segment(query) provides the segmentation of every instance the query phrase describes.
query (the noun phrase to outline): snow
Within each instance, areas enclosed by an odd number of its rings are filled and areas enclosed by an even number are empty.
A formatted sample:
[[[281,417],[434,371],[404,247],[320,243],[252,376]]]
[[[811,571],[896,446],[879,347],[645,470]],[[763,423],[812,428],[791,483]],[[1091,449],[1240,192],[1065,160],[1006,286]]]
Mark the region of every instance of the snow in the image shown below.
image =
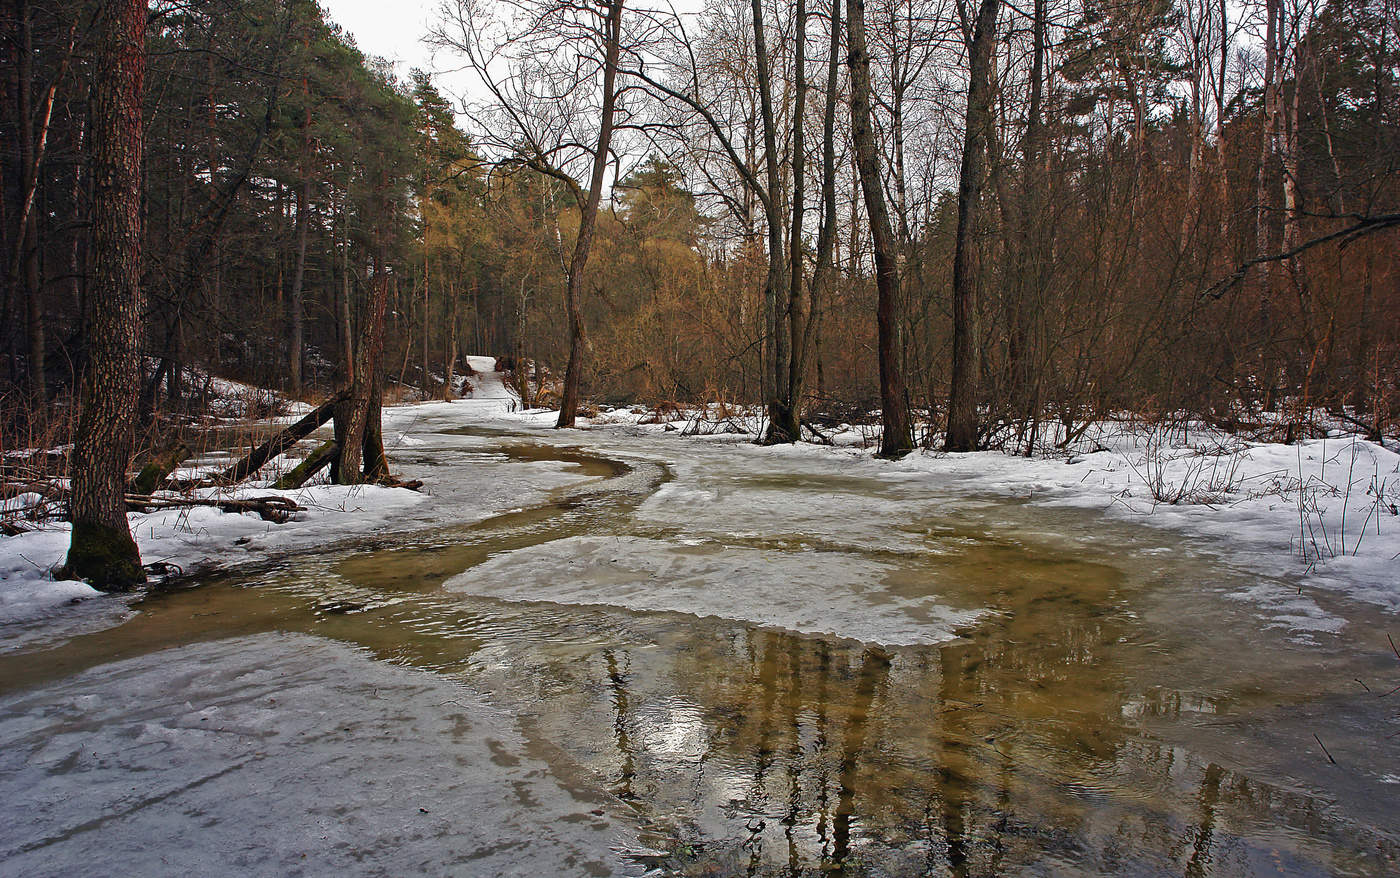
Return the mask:
[[[569,605],[617,607],[635,611],[677,612],[702,617],[711,616],[808,634],[826,635],[891,646],[941,643],[955,638],[957,628],[972,624],[982,613],[977,610],[960,610],[940,603],[934,595],[900,600],[879,585],[891,567],[840,553],[749,549],[696,540],[675,542],[629,537],[572,537],[496,556],[446,583],[448,590],[516,601],[545,601]]]
[[[920,450],[898,461],[876,461],[870,448],[854,446],[860,436],[853,429],[837,432],[838,446],[803,445],[766,448],[734,445],[735,436],[694,437],[699,444],[723,443],[739,455],[822,462],[832,475],[867,475],[893,488],[900,484],[943,490],[963,496],[990,495],[1019,498],[1037,506],[1077,508],[1101,512],[1110,520],[1135,522],[1172,530],[1188,538],[1204,540],[1235,561],[1268,576],[1299,578],[1309,586],[1394,611],[1400,610],[1400,453],[1352,434],[1287,444],[1247,442],[1197,426],[1184,441],[1151,429],[1126,429],[1120,424],[1103,423],[1086,432],[1079,453],[1029,458],[994,451],[960,454]],[[636,423],[636,414],[614,413],[593,429],[639,431],[675,441],[684,430]],[[714,507],[698,494],[683,515],[719,516],[748,501],[737,491]],[[646,507],[654,512],[680,504],[685,487],[659,493]],[[1318,610],[1309,626],[1330,631],[1336,620]],[[864,519],[858,504],[873,502],[867,497],[852,507],[843,505],[857,530]],[[671,422],[684,429],[687,420]]]
[[[269,523],[252,514],[226,513],[207,506],[127,515],[144,563],[166,562],[187,571],[207,567],[226,567],[324,547],[335,542],[449,523],[470,523],[503,511],[543,501],[550,490],[585,479],[568,465],[548,462],[516,462],[488,450],[490,439],[451,434],[463,425],[505,414],[518,405],[495,371],[480,375],[477,393],[470,399],[387,408],[384,413],[385,440],[397,473],[429,482],[422,493],[375,485],[346,486],[318,484],[283,492],[266,487],[270,477],[228,489],[204,489],[194,493],[207,497],[286,497],[306,509],[284,524]],[[63,611],[70,603],[96,597],[99,593],[82,583],[52,581],[51,571],[62,565],[68,549],[70,529],[66,522],[50,522],[41,529],[0,539],[0,624],[7,625],[7,636],[0,640],[0,653],[41,639],[66,636],[118,623],[129,615],[126,598],[102,596],[78,614]],[[266,478],[291,465],[280,457],[262,472]],[[495,366],[490,357],[472,359],[477,369]],[[192,473],[215,467],[208,461],[189,468]]]
[[[1209,628],[1208,650],[1273,629],[1325,662],[1345,639],[1332,636],[1400,609],[1399,455],[1391,448],[1346,435],[1285,446],[1242,442],[1193,427],[1190,438],[1102,423],[1064,456],[917,452],[897,461],[875,460],[858,427],[830,431],[840,444],[757,447],[743,434],[696,435],[692,417],[648,425],[646,411],[609,411],[575,431],[554,431],[552,411],[522,411],[489,358],[473,358],[470,398],[386,408],[385,436],[396,473],[427,481],[425,494],[381,487],[315,485],[292,493],[245,485],[234,496],[284,495],[308,508],[285,525],[205,508],[130,516],[144,560],[235,568],[300,554],[362,558],[361,570],[304,577],[319,561],[292,567],[290,578],[323,601],[396,601],[375,588],[382,556],[358,551],[413,537],[413,545],[462,545],[466,525],[565,495],[579,501],[539,524],[509,530],[508,549],[473,534],[491,555],[481,563],[388,569],[389,577],[437,577],[458,600],[505,601],[510,613],[563,613],[585,627],[641,614],[659,630],[691,630],[694,617],[893,647],[947,643],[997,612],[1012,620],[1026,600],[1069,594],[1106,605],[1128,601],[1145,629],[1187,639]],[[306,635],[263,634],[183,647],[115,662],[0,697],[0,857],[7,875],[87,874],[95,861],[112,874],[626,874],[642,845],[628,814],[586,770],[551,755],[549,736],[509,706],[538,696],[526,687],[502,691],[520,657],[515,642],[489,643],[471,657],[476,689],[446,677],[391,665],[368,652]],[[0,652],[22,651],[128,620],[133,600],[47,577],[68,549],[66,525],[0,539]],[[667,700],[668,714],[643,730],[646,747],[681,766],[704,757],[698,705]],[[607,479],[514,444],[568,448],[627,464],[631,471]]]
[[[967,490],[1025,497],[1035,503],[1102,510],[1105,514],[1212,540],[1262,573],[1301,575],[1310,584],[1395,611],[1400,608],[1400,454],[1356,436],[1310,440],[1295,445],[1232,443],[1225,437],[1204,437],[1194,443],[1163,447],[1130,433],[1091,452],[1062,459],[1025,459],[992,452],[965,455],[917,454],[889,467],[913,478],[956,479]],[[1164,502],[1155,495],[1184,493],[1187,497],[1176,503]]]
[[[102,666],[37,690],[0,698],[0,797],[7,817],[0,824],[0,856],[6,876],[279,874],[469,874],[506,876],[628,874],[617,852],[637,847],[631,830],[614,816],[616,801],[602,791],[560,780],[533,752],[511,718],[467,688],[429,673],[388,665],[352,648],[310,636],[268,634],[183,647]]]
[[[937,642],[974,618],[980,607],[946,607],[931,594],[898,608],[887,594],[879,610],[856,589],[805,607],[804,588],[826,580],[875,583],[885,571],[842,556],[843,551],[926,553],[944,550],[927,536],[953,507],[969,516],[981,497],[1013,498],[1035,508],[1068,508],[1100,513],[1108,521],[1167,528],[1259,578],[1230,596],[1261,608],[1265,623],[1301,633],[1338,631],[1344,622],[1317,601],[1324,595],[1362,601],[1395,613],[1400,607],[1400,453],[1354,436],[1335,436],[1291,445],[1248,443],[1195,426],[1187,437],[1104,422],[1085,433],[1071,454],[1027,458],[992,452],[953,455],[922,450],[897,461],[875,460],[858,427],[832,429],[837,445],[755,447],[744,434],[695,435],[696,412],[651,425],[644,409],[609,411],[565,434],[551,430],[554,412],[523,410],[489,357],[473,357],[469,398],[386,408],[385,435],[397,472],[428,481],[428,495],[390,488],[316,485],[292,493],[242,486],[234,496],[284,494],[308,509],[286,525],[205,508],[130,516],[145,561],[166,561],[187,568],[262,559],[350,538],[473,521],[540,502],[553,490],[586,478],[559,462],[509,460],[493,449],[501,438],[460,433],[463,426],[488,425],[537,442],[577,444],[608,456],[663,461],[675,479],[653,487],[636,512],[639,522],[678,532],[673,538],[603,545],[578,538],[503,555],[454,582],[453,587],[513,600],[537,600],[713,615],[805,632],[891,643]],[[92,596],[85,586],[49,582],[47,571],[62,561],[68,538],[62,524],[0,541],[0,623],[60,618],[73,600]],[[1042,531],[1041,543],[1092,543],[1095,535]],[[117,602],[109,619],[124,618],[126,604]],[[745,545],[760,537],[785,546]],[[668,572],[664,589],[655,587],[661,570]]]
[[[62,606],[97,596],[99,592],[82,582],[60,580],[54,581],[35,579],[31,587],[22,589],[14,588],[0,589],[0,622],[5,622],[31,618],[49,613]],[[25,559],[17,554],[13,559],[23,565]],[[20,566],[13,572],[26,573],[24,567]],[[12,573],[9,569],[1,575]],[[66,550],[66,543],[59,551]]]

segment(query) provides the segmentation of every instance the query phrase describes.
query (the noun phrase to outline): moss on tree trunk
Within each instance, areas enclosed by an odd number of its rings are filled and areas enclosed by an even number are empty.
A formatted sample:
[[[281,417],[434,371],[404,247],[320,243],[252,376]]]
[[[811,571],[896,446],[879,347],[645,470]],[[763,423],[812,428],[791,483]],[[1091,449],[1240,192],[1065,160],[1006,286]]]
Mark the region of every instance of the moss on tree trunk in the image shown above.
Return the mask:
[[[72,543],[65,566],[55,573],[59,578],[84,580],[105,591],[128,591],[146,582],[137,546],[127,528],[115,528],[95,522],[79,521],[74,523]]]

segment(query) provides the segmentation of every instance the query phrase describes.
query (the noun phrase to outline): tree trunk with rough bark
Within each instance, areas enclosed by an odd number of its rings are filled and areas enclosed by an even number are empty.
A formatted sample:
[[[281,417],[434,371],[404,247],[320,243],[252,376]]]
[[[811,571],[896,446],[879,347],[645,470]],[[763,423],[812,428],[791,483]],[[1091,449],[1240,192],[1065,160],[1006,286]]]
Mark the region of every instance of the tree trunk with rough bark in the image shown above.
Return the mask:
[[[444,363],[444,381],[442,397],[443,401],[450,401],[454,399],[455,368],[458,355],[458,344],[459,300],[455,285],[449,277],[448,281],[449,305],[448,332],[449,334],[447,351]]]
[[[72,540],[66,563],[66,575],[86,580],[101,590],[127,590],[146,581],[139,552],[128,526],[125,500],[126,472],[132,456],[133,431],[140,377],[139,342],[144,301],[141,289],[141,177],[143,152],[142,103],[146,56],[144,41],[148,10],[145,0],[108,0],[100,6],[97,19],[96,66],[103,74],[94,78],[91,112],[92,165],[95,187],[93,210],[93,275],[87,322],[89,356],[83,379],[80,415],[75,443],[71,499]]]
[[[781,197],[782,179],[777,141],[777,129],[772,100],[772,80],[764,21],[762,0],[750,0],[759,101],[766,183],[766,198],[762,199],[767,227],[768,265],[763,296],[765,323],[764,336],[763,385],[770,418],[776,413],[781,422],[783,402],[787,395],[787,354],[786,309],[782,303],[787,294],[787,254],[784,240]]]
[[[819,347],[820,315],[820,297],[833,282],[837,215],[836,199],[835,126],[836,107],[839,83],[841,33],[841,13],[840,0],[832,0],[826,93],[824,107],[822,143],[822,174],[821,179],[822,215],[817,244],[817,258],[810,291],[802,321],[800,345],[795,337],[789,388],[790,395],[800,405],[804,392],[809,365],[816,359],[817,393],[823,393],[822,365],[816,353]]]
[[[297,245],[292,284],[288,300],[289,324],[288,355],[289,376],[288,389],[294,395],[301,393],[303,383],[304,298],[303,294],[310,219],[309,203],[311,188],[310,170],[303,168],[303,177],[298,195],[297,220]]]
[[[980,357],[977,312],[977,280],[974,256],[983,176],[985,172],[992,119],[994,87],[990,73],[1001,0],[980,0],[971,43],[968,103],[958,196],[958,218],[953,269],[953,337],[952,368],[945,450],[957,452],[975,451],[978,441],[977,405],[980,393]]]
[[[389,296],[389,281],[382,253],[376,262],[374,280],[372,284],[364,333],[358,345],[349,397],[337,418],[343,421],[343,431],[335,437],[341,449],[336,470],[337,482],[341,484],[358,484],[364,481],[364,448],[371,415],[378,415],[378,409],[373,406],[375,393],[381,382],[375,377],[381,367],[384,322]]]
[[[850,0],[847,6],[848,55],[851,83],[852,136],[860,185],[871,231],[876,267],[878,346],[883,428],[879,455],[885,457],[899,457],[913,449],[912,432],[905,388],[896,347],[897,309],[899,286],[898,250],[884,196],[879,153],[871,120],[870,57],[866,48],[864,0]]]
[[[42,281],[40,274],[38,218],[35,202],[38,185],[33,103],[33,6],[26,0],[20,0],[16,11],[20,36],[20,51],[18,60],[17,93],[19,133],[19,148],[25,204],[20,216],[21,230],[19,260],[20,289],[25,305],[27,380],[31,401],[31,410],[37,419],[46,411],[45,341]]]

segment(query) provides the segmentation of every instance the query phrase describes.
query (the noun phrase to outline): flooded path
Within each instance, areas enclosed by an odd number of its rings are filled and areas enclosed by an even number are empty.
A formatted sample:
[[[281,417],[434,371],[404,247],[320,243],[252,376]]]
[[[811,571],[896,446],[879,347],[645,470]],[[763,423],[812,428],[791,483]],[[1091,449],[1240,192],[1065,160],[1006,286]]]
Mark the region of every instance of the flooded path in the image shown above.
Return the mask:
[[[616,432],[506,434],[442,421],[422,425],[429,441],[396,454],[396,467],[437,489],[431,503],[396,531],[205,578],[197,587],[147,596],[121,626],[0,654],[0,793],[32,795],[38,770],[55,785],[83,781],[86,762],[46,752],[51,738],[125,727],[166,689],[197,726],[200,701],[183,688],[226,677],[222,698],[252,686],[267,736],[284,731],[277,685],[257,675],[274,666],[296,667],[294,685],[328,728],[368,710],[365,737],[324,735],[265,757],[293,787],[309,753],[329,793],[349,800],[340,822],[393,801],[352,792],[400,785],[434,801],[414,807],[442,823],[358,842],[299,839],[306,862],[371,874],[970,875],[1382,875],[1400,870],[1400,697],[1376,697],[1400,683],[1400,665],[1384,639],[1389,616],[1369,607],[1305,596],[1338,624],[1301,632],[1288,624],[1298,583],[1261,578],[1223,548],[1077,511],[959,493],[958,484],[894,477],[869,461],[834,468],[828,457],[771,454],[743,445],[634,436]],[[21,821],[0,833],[0,852],[32,874],[56,874],[121,829],[71,820],[64,832]],[[188,844],[242,811],[151,789],[153,827],[176,827]],[[247,852],[251,872],[290,874],[291,843],[279,835],[274,857]],[[153,669],[186,661],[202,671],[176,686]],[[461,523],[455,505],[506,509]],[[75,705],[102,692],[101,723]],[[133,790],[165,770],[153,756]],[[404,861],[405,846],[431,853]],[[341,693],[320,706],[316,690]]]

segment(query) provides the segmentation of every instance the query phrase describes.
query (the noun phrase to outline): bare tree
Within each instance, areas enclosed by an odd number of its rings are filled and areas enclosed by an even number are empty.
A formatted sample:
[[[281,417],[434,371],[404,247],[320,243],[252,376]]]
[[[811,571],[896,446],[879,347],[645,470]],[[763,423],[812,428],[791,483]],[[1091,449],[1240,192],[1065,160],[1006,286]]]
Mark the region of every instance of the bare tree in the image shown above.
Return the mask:
[[[569,351],[557,427],[572,427],[575,422],[585,342],[582,290],[617,123],[620,60],[623,38],[623,0],[608,0],[597,7],[550,0],[511,7],[519,18],[506,24],[485,10],[478,0],[457,0],[444,4],[441,21],[431,36],[436,45],[458,53],[489,95],[489,100],[470,108],[470,114],[487,136],[481,145],[486,152],[495,151],[502,167],[522,166],[560,181],[569,189],[579,209],[579,227],[571,256],[564,265],[566,280],[564,301],[569,340]],[[590,108],[595,95],[601,104],[595,136],[590,139],[579,130],[581,120],[592,116]],[[589,169],[587,190],[572,175],[585,161]],[[601,74],[601,87],[593,86]]]
[[[851,80],[852,136],[860,182],[871,231],[876,267],[878,347],[883,430],[879,455],[898,458],[913,449],[912,432],[904,381],[896,343],[896,314],[900,283],[897,246],[884,196],[880,157],[871,118],[870,57],[866,47],[864,0],[849,0],[847,8],[848,58]]]
[[[958,220],[953,268],[953,338],[952,371],[945,450],[961,452],[976,450],[978,441],[977,407],[980,393],[980,353],[977,314],[977,279],[973,253],[991,130],[994,94],[991,67],[1001,0],[980,0],[969,45],[969,76],[967,112],[958,196]]]

